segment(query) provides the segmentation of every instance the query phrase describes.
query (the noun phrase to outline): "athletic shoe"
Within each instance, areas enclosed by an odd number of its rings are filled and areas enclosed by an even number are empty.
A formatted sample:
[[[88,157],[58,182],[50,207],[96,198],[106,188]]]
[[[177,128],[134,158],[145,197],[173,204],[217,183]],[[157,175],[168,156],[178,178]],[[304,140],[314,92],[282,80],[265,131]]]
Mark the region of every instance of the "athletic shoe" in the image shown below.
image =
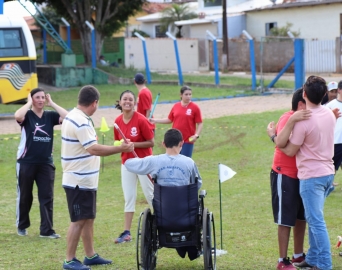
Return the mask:
[[[20,236],[24,236],[28,235],[28,231],[25,229],[22,230],[18,228],[17,230],[17,234]]]
[[[86,257],[85,258],[83,262],[83,264],[88,266],[93,265],[107,265],[112,263],[112,260],[107,260],[101,257],[96,253],[93,257],[90,258]]]
[[[305,260],[306,255],[305,254],[304,252],[303,255],[297,258],[292,257],[292,263],[299,263]]]
[[[57,239],[61,237],[59,234],[53,233],[50,235],[40,235],[40,237],[44,238]]]
[[[115,243],[123,243],[132,241],[132,238],[129,232],[125,231],[124,232],[120,234],[120,235],[115,241]]]
[[[308,270],[321,270],[316,266],[313,267]]]
[[[292,270],[296,270],[296,269],[291,263],[289,259],[289,257],[285,258],[283,258],[283,261],[279,262],[278,261],[277,268],[275,269],[279,270],[284,269]]]
[[[75,258],[72,259],[72,260],[68,262],[65,260],[63,264],[63,269],[67,269],[82,270],[88,270],[92,269],[84,265],[78,260]]]
[[[294,266],[300,268],[312,268],[313,266],[308,264],[304,259],[302,262],[298,263],[293,263]]]

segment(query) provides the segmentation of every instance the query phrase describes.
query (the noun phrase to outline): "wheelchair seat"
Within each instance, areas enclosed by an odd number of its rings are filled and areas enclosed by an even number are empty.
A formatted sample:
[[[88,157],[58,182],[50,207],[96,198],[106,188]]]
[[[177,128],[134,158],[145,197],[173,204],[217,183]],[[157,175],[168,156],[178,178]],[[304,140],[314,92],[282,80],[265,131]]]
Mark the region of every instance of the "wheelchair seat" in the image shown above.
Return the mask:
[[[141,213],[138,225],[136,253],[138,269],[153,270],[156,268],[157,255],[158,249],[163,247],[170,248],[175,248],[180,256],[179,250],[189,247],[203,255],[204,263],[204,269],[212,270],[216,269],[216,245],[214,219],[213,214],[204,207],[204,199],[206,192],[202,190],[198,196],[198,186],[197,182],[181,186],[161,186],[155,180],[154,187],[154,194],[153,203],[154,213],[152,214],[150,209],[146,208],[144,212]]]

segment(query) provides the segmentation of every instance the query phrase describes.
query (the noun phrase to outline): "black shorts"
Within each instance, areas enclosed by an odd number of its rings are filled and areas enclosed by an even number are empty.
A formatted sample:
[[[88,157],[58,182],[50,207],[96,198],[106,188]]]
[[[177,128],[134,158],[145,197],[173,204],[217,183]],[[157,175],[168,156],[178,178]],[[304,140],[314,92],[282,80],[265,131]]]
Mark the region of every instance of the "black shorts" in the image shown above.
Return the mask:
[[[299,180],[282,174],[279,174],[273,170],[271,170],[270,175],[270,180],[272,196],[272,205],[274,220],[276,224],[285,226],[294,227],[297,219],[305,221],[305,215],[303,203],[299,191]]]
[[[335,171],[337,171],[340,166],[342,162],[342,144],[335,144],[334,147],[334,155],[333,160],[335,168]]]
[[[95,219],[96,215],[96,191],[90,190],[81,190],[77,185],[75,189],[71,188],[64,188],[65,190],[68,206],[70,218],[71,222],[75,222],[80,220],[89,219]]]

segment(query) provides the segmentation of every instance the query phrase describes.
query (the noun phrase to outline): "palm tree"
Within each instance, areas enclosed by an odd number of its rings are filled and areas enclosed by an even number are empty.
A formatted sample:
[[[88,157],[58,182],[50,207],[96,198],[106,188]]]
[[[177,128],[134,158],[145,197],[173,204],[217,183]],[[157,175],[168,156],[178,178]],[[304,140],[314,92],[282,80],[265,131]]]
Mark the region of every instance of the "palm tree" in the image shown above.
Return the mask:
[[[160,21],[162,25],[163,30],[166,31],[170,25],[171,27],[171,31],[174,31],[175,27],[177,27],[177,31],[176,35],[177,39],[182,37],[181,31],[183,25],[177,26],[174,24],[176,21],[193,19],[197,17],[197,14],[191,11],[189,5],[185,4],[181,5],[173,4],[171,6],[167,8],[162,11],[162,17]]]

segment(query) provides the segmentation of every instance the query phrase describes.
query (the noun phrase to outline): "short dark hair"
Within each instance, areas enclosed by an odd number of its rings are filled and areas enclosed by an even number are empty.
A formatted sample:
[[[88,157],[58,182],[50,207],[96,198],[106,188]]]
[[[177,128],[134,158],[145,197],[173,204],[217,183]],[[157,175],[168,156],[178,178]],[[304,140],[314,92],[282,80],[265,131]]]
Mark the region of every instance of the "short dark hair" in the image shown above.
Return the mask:
[[[167,148],[171,148],[179,145],[179,143],[183,141],[182,133],[177,129],[168,129],[164,135],[164,143]]]
[[[338,89],[342,89],[342,80],[340,81],[339,81],[338,85]]]
[[[137,73],[135,76],[134,80],[136,84],[141,85],[145,83],[145,79],[143,74],[141,73]]]
[[[41,88],[34,88],[30,93],[31,97],[34,97],[32,96],[39,92],[44,92],[45,94],[45,90]]]
[[[78,104],[82,106],[86,106],[86,107],[93,103],[96,99],[98,101],[100,97],[100,93],[99,92],[94,86],[90,85],[85,85],[87,86],[83,86],[79,92],[78,99]]]
[[[293,111],[297,111],[298,109],[298,104],[300,101],[304,103],[306,103],[303,97],[303,89],[302,87],[298,89],[294,92],[292,99],[292,109]]]
[[[324,96],[327,92],[327,86],[326,82],[322,77],[316,76],[309,76],[306,81],[303,87],[303,91],[304,90],[309,101],[317,105],[320,104]]]

